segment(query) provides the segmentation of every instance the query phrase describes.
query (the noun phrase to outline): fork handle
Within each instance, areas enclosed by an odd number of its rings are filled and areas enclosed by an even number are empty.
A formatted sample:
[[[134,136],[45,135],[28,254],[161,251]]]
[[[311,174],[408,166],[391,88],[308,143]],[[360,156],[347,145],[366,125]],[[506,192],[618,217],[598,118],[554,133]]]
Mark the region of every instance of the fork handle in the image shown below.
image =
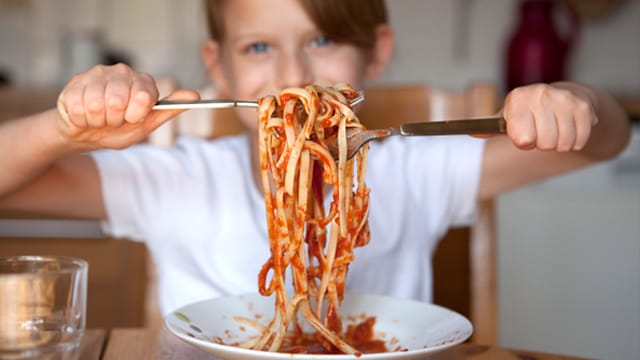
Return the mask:
[[[218,109],[238,107],[258,108],[258,101],[245,101],[226,99],[214,99],[212,100],[179,101],[165,100],[161,100],[154,104],[152,108],[154,110],[176,110],[199,109]],[[350,103],[351,107],[355,106],[364,100],[364,94],[362,90],[360,90],[357,97],[351,99]]]
[[[399,127],[399,131],[401,135],[408,136],[435,135],[477,134],[498,134],[506,132],[506,123],[503,117],[483,117],[481,118],[476,118],[456,120],[438,121],[428,122],[410,123],[404,124]]]
[[[254,101],[220,100],[206,100],[186,101],[182,101],[160,100],[151,108],[154,110],[165,110],[188,109],[216,109],[238,107],[251,107],[256,108],[258,107],[258,103]]]

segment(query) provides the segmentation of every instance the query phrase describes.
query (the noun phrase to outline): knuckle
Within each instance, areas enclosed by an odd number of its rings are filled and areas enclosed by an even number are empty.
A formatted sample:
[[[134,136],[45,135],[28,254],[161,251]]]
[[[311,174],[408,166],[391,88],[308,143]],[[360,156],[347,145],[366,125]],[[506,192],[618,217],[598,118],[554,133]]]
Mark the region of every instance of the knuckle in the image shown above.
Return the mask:
[[[542,102],[546,105],[570,106],[575,99],[575,97],[572,92],[568,90],[555,87],[550,85],[545,84],[540,86],[540,98]]]
[[[86,107],[87,112],[91,113],[92,114],[98,114],[104,111],[104,105],[101,101],[95,100],[88,102],[87,106]]]
[[[116,71],[124,73],[127,73],[132,71],[130,67],[127,65],[123,63],[118,63],[111,66]]]
[[[102,75],[106,72],[107,66],[106,66],[102,64],[97,64],[99,65],[96,65],[89,70],[89,72],[98,74]]]
[[[533,85],[529,85],[527,86],[523,86],[514,88],[507,96],[507,100],[509,100],[512,102],[517,102],[524,98],[530,97],[529,96],[529,95],[534,87]]]
[[[563,89],[553,88],[553,91],[556,95],[559,100],[565,102],[574,101],[575,97],[572,92],[566,89]]]
[[[139,73],[139,75],[143,81],[151,83],[155,83],[155,81],[153,77],[149,74],[144,72]]]
[[[546,85],[539,85],[537,89],[537,95],[540,100],[542,104],[549,105],[554,99],[554,94],[553,90],[550,86]]]
[[[593,113],[592,105],[588,102],[583,100],[576,100],[575,107],[575,109],[576,113],[582,117],[585,117],[590,118]]]
[[[126,107],[126,106],[123,100],[119,97],[111,97],[108,102],[107,105],[107,109],[108,111],[117,112],[123,112]]]
[[[142,92],[137,93],[135,97],[135,101],[139,104],[145,106],[151,105],[153,103],[153,99],[152,95],[145,91],[140,91]]]
[[[79,74],[74,74],[70,79],[67,84],[67,87],[69,87],[73,86],[78,83],[82,82],[83,78],[85,77],[85,73],[77,73]]]
[[[542,83],[536,83],[538,84],[534,84],[530,85],[530,87],[531,91],[539,96],[543,96],[548,94],[550,89],[550,86],[546,84]]]
[[[158,96],[158,92],[157,87],[155,80],[150,74],[146,73],[140,73],[139,72],[137,81],[139,81],[143,87],[145,89],[150,92],[151,96]]]

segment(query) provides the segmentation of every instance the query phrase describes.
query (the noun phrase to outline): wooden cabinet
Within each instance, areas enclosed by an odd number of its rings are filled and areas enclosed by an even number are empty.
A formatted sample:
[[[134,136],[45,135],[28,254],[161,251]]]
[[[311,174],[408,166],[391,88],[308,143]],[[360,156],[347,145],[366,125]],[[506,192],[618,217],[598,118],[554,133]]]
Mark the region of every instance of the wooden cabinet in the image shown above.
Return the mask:
[[[49,88],[22,88],[4,87],[0,86],[0,121],[6,120],[39,112],[55,107],[59,89]]]

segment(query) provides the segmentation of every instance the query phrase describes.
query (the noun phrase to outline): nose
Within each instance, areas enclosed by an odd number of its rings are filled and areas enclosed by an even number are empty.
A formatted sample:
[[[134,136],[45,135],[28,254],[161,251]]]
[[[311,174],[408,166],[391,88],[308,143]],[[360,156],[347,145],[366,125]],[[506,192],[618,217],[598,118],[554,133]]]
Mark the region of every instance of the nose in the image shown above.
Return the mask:
[[[310,64],[310,60],[304,51],[290,51],[281,53],[278,66],[277,80],[281,89],[288,87],[300,87],[312,82],[312,77]]]

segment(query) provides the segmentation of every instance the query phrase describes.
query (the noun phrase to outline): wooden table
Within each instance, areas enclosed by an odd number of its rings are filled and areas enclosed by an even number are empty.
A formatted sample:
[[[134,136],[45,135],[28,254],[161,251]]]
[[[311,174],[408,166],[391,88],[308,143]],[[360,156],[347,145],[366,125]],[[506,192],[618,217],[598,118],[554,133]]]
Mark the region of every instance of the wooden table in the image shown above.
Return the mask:
[[[175,337],[164,329],[118,328],[108,332],[101,329],[88,329],[82,341],[80,359],[95,360],[146,359],[171,359],[175,360],[214,359],[211,355]],[[434,360],[447,360],[460,359],[487,360],[491,359],[512,360],[574,360],[579,359],[575,357],[503,348],[495,346],[488,346],[464,343],[438,353],[427,359]]]

